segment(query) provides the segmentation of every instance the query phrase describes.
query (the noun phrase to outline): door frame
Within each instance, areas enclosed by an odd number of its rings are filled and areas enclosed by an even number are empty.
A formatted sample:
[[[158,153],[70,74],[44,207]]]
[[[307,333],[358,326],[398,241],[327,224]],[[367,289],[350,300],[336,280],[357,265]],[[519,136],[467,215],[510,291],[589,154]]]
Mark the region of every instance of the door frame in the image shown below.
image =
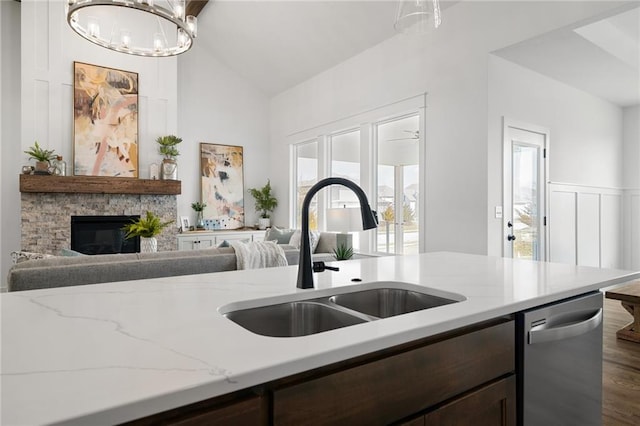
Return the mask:
[[[503,198],[502,203],[503,207],[502,234],[502,253],[503,257],[512,257],[510,251],[513,247],[511,242],[507,240],[507,236],[510,232],[507,224],[512,219],[512,201],[513,197],[512,180],[512,144],[509,135],[509,128],[540,134],[544,137],[543,150],[544,148],[542,170],[544,175],[539,178],[541,185],[544,191],[544,195],[539,199],[542,206],[542,232],[540,232],[542,249],[539,251],[542,257],[541,261],[547,261],[549,258],[549,217],[548,213],[549,187],[550,130],[548,128],[516,120],[503,116],[503,182],[502,193]]]

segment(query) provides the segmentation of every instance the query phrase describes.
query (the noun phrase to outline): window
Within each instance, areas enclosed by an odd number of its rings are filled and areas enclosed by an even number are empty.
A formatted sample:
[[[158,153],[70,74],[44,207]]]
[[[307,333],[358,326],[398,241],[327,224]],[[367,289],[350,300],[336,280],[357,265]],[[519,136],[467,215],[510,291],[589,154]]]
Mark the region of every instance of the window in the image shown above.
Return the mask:
[[[291,225],[300,228],[300,212],[303,199],[312,185],[324,177],[342,177],[357,183],[367,194],[371,207],[379,212],[380,226],[376,231],[358,232],[358,225],[349,227],[353,235],[354,247],[362,252],[419,253],[421,244],[420,225],[423,218],[420,174],[424,161],[424,141],[421,132],[427,95],[422,94],[389,105],[289,135],[292,150],[295,181],[291,189],[292,197],[297,197],[297,202],[293,207]],[[339,216],[355,217],[354,214],[339,215],[336,211],[326,209],[359,208],[357,197],[349,189],[336,185],[318,193],[310,207],[310,228],[323,230],[333,226]]]
[[[304,198],[309,190],[318,180],[318,142],[314,140],[302,143],[295,146],[296,187],[296,224],[301,224],[301,209]],[[315,198],[311,204],[309,213],[310,229],[318,229],[318,215],[317,201]]]

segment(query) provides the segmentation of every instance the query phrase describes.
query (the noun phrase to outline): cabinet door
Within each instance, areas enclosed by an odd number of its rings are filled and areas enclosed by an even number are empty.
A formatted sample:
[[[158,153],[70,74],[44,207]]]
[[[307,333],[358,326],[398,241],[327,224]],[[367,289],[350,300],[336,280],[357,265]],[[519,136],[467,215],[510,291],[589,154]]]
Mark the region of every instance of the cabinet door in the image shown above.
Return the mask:
[[[199,241],[197,237],[178,237],[178,250],[194,250],[198,248]]]
[[[510,376],[461,397],[425,415],[423,424],[430,425],[445,425],[504,426],[516,424],[516,383],[515,376]]]
[[[195,250],[208,248],[215,247],[216,239],[215,235],[180,235],[177,237],[178,241],[178,250]]]
[[[204,249],[214,247],[216,246],[216,241],[215,237],[203,237],[199,239],[197,250],[198,249]]]

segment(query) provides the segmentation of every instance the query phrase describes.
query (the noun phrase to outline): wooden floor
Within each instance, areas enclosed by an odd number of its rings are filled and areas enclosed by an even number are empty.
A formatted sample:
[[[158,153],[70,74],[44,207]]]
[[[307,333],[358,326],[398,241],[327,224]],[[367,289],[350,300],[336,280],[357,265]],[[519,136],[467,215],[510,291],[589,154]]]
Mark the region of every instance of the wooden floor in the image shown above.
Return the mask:
[[[632,317],[620,304],[617,300],[604,299],[604,315],[603,388],[603,422],[604,426],[625,425],[640,425],[640,343],[636,343],[622,340],[616,338],[616,331],[631,322]]]

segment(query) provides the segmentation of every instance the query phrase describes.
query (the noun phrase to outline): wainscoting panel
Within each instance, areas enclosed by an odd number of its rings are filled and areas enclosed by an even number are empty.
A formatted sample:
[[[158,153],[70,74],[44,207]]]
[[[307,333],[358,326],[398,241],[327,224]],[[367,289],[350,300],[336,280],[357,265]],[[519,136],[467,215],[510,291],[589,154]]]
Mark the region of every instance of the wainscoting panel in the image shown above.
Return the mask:
[[[622,267],[621,260],[623,259],[622,252],[622,228],[623,230],[622,212],[623,200],[621,195],[603,194],[601,197],[601,215],[603,219],[600,224],[601,252],[601,260],[600,265],[605,268],[618,268]]]
[[[576,204],[576,193],[550,189],[549,211],[548,222],[550,236],[549,241],[550,261],[555,262],[576,264],[577,255],[576,232],[577,225]]]
[[[578,193],[577,216],[577,261],[579,265],[588,266],[599,267],[600,263],[600,195],[596,193]]]
[[[629,249],[626,257],[625,268],[633,270],[640,270],[640,190],[636,189],[625,191],[626,204],[627,206],[626,210],[628,213],[625,223],[628,224],[627,229],[625,229],[625,246]]]
[[[591,187],[556,183],[549,183],[549,215],[548,219],[549,233],[550,261],[575,264],[585,266],[619,268],[623,268],[623,236],[622,231],[623,191],[619,189]]]

